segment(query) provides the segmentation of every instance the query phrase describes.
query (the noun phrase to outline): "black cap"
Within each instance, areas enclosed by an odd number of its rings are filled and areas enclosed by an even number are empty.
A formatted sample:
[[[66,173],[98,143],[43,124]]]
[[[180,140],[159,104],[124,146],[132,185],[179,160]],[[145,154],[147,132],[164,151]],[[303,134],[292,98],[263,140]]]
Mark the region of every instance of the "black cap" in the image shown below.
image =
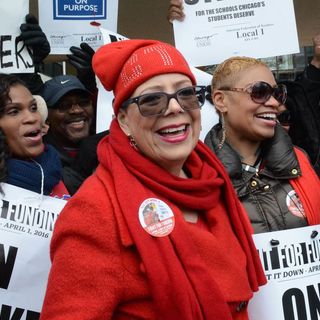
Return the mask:
[[[61,75],[53,78],[45,82],[42,91],[42,95],[46,102],[48,107],[49,108],[55,105],[64,95],[73,90],[79,90],[91,94],[84,86],[77,77],[70,75]]]

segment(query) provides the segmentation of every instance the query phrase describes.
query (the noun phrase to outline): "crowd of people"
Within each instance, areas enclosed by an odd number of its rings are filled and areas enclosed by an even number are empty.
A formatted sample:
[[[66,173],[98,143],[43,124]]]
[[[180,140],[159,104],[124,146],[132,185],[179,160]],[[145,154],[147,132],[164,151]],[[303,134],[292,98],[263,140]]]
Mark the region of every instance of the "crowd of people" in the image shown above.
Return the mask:
[[[248,319],[248,303],[266,280],[252,237],[252,233],[264,233],[320,224],[319,176],[320,172],[320,36],[314,38],[314,57],[295,81],[277,82],[270,68],[262,61],[248,57],[230,57],[216,67],[210,88],[197,82],[182,54],[173,46],[157,40],[123,40],[102,46],[95,52],[86,42],[70,48],[69,62],[77,71],[76,75],[58,75],[43,83],[39,75],[43,61],[50,54],[50,46],[35,17],[29,14],[21,27],[21,40],[33,49],[35,74],[0,74],[0,181],[41,194],[68,200],[55,225],[50,251],[52,264],[41,316],[42,320],[75,319],[230,319],[241,320]],[[114,116],[109,130],[95,135],[97,88],[96,75],[106,90],[114,92],[113,104],[104,107],[113,109]],[[208,98],[219,115],[219,122],[213,125],[203,142],[199,140],[201,125],[200,109]],[[184,19],[182,0],[169,0],[168,21]]]

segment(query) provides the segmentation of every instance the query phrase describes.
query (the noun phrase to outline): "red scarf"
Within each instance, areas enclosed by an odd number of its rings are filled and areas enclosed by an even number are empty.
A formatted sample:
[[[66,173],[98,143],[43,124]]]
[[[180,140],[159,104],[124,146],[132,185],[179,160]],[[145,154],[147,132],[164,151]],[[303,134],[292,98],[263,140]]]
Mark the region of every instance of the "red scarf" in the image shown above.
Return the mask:
[[[180,178],[172,175],[131,147],[128,140],[115,119],[111,123],[110,134],[99,143],[98,154],[100,162],[111,174],[114,178],[115,189],[120,206],[134,242],[145,267],[157,315],[161,319],[173,319],[196,320],[204,319],[227,320],[232,318],[229,308],[223,297],[217,284],[208,273],[206,267],[193,244],[188,234],[183,216],[178,207],[207,211],[215,207],[218,201],[224,201],[233,230],[247,258],[247,271],[250,284],[253,291],[257,291],[259,285],[266,282],[251,236],[251,228],[241,208],[230,181],[221,163],[203,143],[199,142],[185,163],[185,167],[192,177],[188,179]],[[175,221],[174,229],[167,237],[153,237],[143,230],[138,219],[138,211],[142,202],[149,198],[157,198],[167,203],[174,213]]]

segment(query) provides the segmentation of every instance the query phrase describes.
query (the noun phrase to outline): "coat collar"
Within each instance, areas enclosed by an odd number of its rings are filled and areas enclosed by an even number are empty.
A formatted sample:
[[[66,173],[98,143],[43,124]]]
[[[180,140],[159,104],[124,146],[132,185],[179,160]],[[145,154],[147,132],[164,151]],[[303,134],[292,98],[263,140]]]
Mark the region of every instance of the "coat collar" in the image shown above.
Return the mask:
[[[275,131],[275,135],[270,139],[263,142],[262,149],[262,168],[259,172],[268,176],[275,177],[278,179],[288,179],[297,178],[301,173],[300,167],[290,138],[280,124],[277,124]],[[224,165],[231,179],[242,179],[243,173],[242,165],[240,156],[226,141],[221,148],[218,148],[219,138],[221,129],[221,125],[217,124],[210,130],[205,139],[205,143],[213,150]]]

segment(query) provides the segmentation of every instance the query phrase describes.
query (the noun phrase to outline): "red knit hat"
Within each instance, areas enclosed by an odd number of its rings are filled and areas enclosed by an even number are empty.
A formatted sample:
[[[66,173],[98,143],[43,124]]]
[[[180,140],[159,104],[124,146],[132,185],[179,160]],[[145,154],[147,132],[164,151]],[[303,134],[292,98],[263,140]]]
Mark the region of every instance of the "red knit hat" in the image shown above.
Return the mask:
[[[196,80],[189,67],[185,59],[177,49],[169,44],[153,40],[122,40],[124,41],[114,42],[103,46],[97,50],[93,57],[92,64],[94,72],[98,77],[106,90],[110,91],[113,90],[115,98],[113,106],[116,115],[122,103],[129,98],[136,88],[145,81],[157,75],[169,73],[180,73],[184,74],[190,78],[193,84],[196,84]]]

